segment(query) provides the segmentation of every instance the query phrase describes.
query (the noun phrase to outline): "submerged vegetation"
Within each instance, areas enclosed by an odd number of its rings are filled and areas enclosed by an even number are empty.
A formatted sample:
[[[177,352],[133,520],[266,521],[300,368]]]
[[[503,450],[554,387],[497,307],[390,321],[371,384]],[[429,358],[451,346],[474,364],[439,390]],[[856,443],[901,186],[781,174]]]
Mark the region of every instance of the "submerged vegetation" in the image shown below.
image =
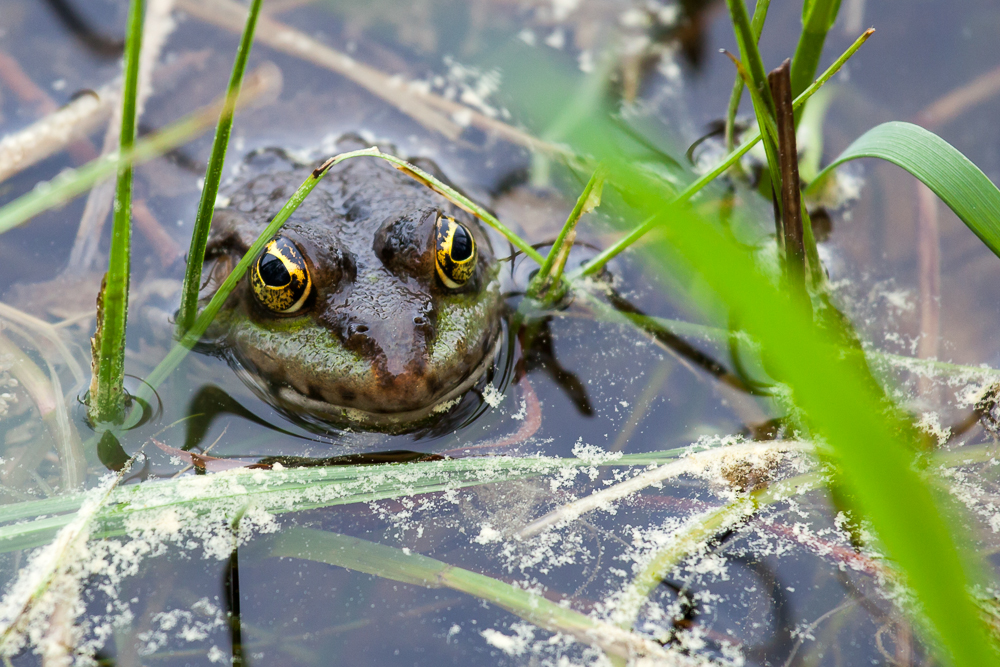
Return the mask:
[[[1000,659],[994,571],[963,517],[983,498],[969,499],[966,468],[992,461],[993,444],[946,449],[899,395],[885,363],[931,371],[937,362],[884,355],[856,330],[829,278],[813,217],[825,214],[818,202],[844,186],[836,168],[856,158],[879,158],[910,172],[935,194],[995,253],[1000,256],[1000,191],[975,165],[936,134],[911,123],[889,122],[868,130],[822,169],[800,169],[796,137],[822,117],[802,113],[817,93],[852,58],[862,59],[869,29],[821,73],[823,46],[841,8],[838,0],[803,0],[801,33],[793,58],[768,73],[758,45],[767,21],[769,1],[759,0],[751,16],[742,0],[726,0],[736,45],[731,99],[722,121],[722,148],[710,165],[697,170],[628,123],[626,77],[611,46],[590,73],[568,76],[551,62],[510,59],[505,73],[513,106],[550,129],[535,136],[475,107],[410,86],[416,116],[426,105],[439,132],[473,127],[534,149],[534,177],[562,184],[573,207],[557,234],[541,244],[427,170],[375,147],[332,156],[306,180],[210,296],[199,301],[208,236],[251,44],[285,30],[251,0],[221,112],[217,107],[135,142],[144,2],[132,0],[125,48],[118,154],[102,157],[0,207],[3,232],[81,192],[117,169],[111,249],[98,307],[87,425],[70,422],[57,376],[26,386],[41,370],[15,372],[49,422],[62,468],[91,464],[89,486],[67,472],[48,498],[31,498],[15,490],[0,508],[0,553],[24,555],[0,605],[0,656],[28,665],[32,651],[86,664],[130,611],[121,584],[155,556],[193,547],[226,562],[226,612],[212,606],[198,633],[228,626],[232,647],[202,652],[212,662],[245,663],[237,563],[285,557],[354,570],[415,588],[447,588],[498,606],[523,620],[510,636],[485,628],[481,637],[519,663],[562,658],[601,664],[739,665],[753,659],[738,640],[692,621],[695,608],[718,602],[694,596],[675,573],[724,567],[710,557],[715,546],[760,518],[758,526],[828,560],[832,569],[863,571],[891,603],[882,626],[897,628],[897,648],[913,627],[921,643],[896,664],[985,665]],[[333,166],[345,160],[383,159],[490,226],[512,248],[511,270],[530,262],[530,276],[511,299],[509,366],[499,389],[524,400],[514,418],[526,428],[511,442],[457,434],[453,448],[377,466],[354,451],[341,457],[213,456],[194,438],[177,449],[157,439],[182,423],[157,424],[157,393],[195,347],[258,254]],[[573,444],[573,457],[554,455],[530,439],[538,426],[526,373],[533,355],[544,354],[553,320],[569,316],[571,307],[650,339],[770,420],[770,434],[709,435],[688,446],[622,454],[630,422],[618,447]],[[208,113],[220,113],[195,217],[170,350],[126,397],[126,316],[129,311],[132,166],[205,129]],[[560,567],[560,551],[580,550],[581,531],[612,534],[588,522],[679,478],[702,480],[710,491],[674,498],[685,507],[663,525],[621,522],[620,559],[630,567],[593,571],[596,594],[553,593],[536,579],[514,580],[502,573]],[[697,323],[648,316],[629,303],[607,270],[621,256],[629,256],[663,279]],[[362,504],[392,528],[392,539],[353,537],[317,509]],[[463,567],[429,555],[451,529],[493,553],[497,567]],[[976,387],[969,426],[996,411],[995,369],[952,366],[950,375]],[[773,520],[767,512],[784,503],[793,508],[807,496],[818,498],[832,526],[817,534]],[[574,263],[580,219],[596,210],[625,231]],[[175,479],[130,481],[157,450],[183,469]],[[169,644],[170,623],[127,636],[152,656]],[[729,348],[732,371],[686,340],[709,340]],[[32,318],[16,323],[65,347],[51,324]],[[552,358],[555,378],[571,399],[583,390]],[[107,612],[90,614],[86,589],[97,579]],[[487,498],[498,488],[489,516],[477,516],[466,491]],[[736,117],[744,89],[752,100],[753,120],[747,128]],[[505,399],[491,382],[482,391],[484,404],[498,410]],[[813,629],[803,626],[786,665]],[[531,645],[537,629],[552,633],[552,640]],[[444,518],[454,506],[472,518]],[[97,461],[110,470],[98,482]],[[228,403],[219,412],[242,414]]]

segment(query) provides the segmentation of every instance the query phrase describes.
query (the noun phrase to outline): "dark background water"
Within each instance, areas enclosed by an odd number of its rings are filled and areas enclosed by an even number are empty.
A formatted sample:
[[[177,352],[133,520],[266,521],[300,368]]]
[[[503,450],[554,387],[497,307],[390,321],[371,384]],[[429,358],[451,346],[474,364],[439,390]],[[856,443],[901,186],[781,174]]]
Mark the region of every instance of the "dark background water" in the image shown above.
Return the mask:
[[[588,664],[597,658],[592,649],[560,643],[501,609],[449,590],[417,588],[309,561],[265,559],[250,548],[239,561],[239,609],[245,664],[555,664],[561,658]],[[722,570],[692,566],[671,584],[696,591],[693,631],[708,633],[708,655],[720,656],[718,636],[736,641],[747,664],[848,665],[888,661],[885,644],[900,664],[921,664],[922,650],[902,658],[903,624],[866,576],[842,573],[838,562],[796,546],[766,525],[805,522],[816,532],[833,525],[824,496],[815,495],[790,506],[780,505],[717,545]],[[525,523],[565,499],[572,488],[550,489],[547,481],[464,492],[456,503],[430,496],[414,508],[398,500],[295,513],[281,525],[307,525],[407,548],[496,578],[569,596],[575,609],[597,613],[629,577],[638,552],[632,538],[646,545],[712,493],[703,481],[683,480],[560,532],[546,544],[476,543],[480,526]],[[566,18],[551,18],[558,3],[429,1],[409,3],[318,2],[280,12],[276,18],[389,73],[446,84],[454,62],[501,75],[490,104],[512,110],[511,123],[542,134],[547,128],[514,93],[525,56],[574,73],[583,52],[644,35],[627,16],[642,3],[582,1]],[[552,345],[559,367],[578,378],[591,414],[557,380],[552,359],[527,374],[542,406],[542,426],[518,451],[569,457],[580,444],[635,453],[688,445],[702,435],[733,434],[773,415],[770,406],[733,398],[702,371],[691,370],[632,328],[594,321],[579,305],[551,322]],[[276,146],[309,152],[345,131],[362,131],[394,143],[403,155],[432,156],[459,185],[493,204],[500,216],[535,242],[551,239],[571,206],[577,185],[555,168],[551,188],[540,187],[527,150],[471,132],[450,143],[340,76],[257,44],[250,66],[270,59],[282,69],[283,88],[277,102],[238,115],[230,161],[257,147]],[[869,25],[878,31],[833,82],[838,87],[823,130],[827,161],[867,129],[886,120],[920,120],[928,104],[999,65],[994,46],[1000,15],[995,2],[845,2],[827,41],[823,68]],[[912,355],[921,332],[916,191],[913,179],[892,166],[864,164],[860,200],[832,215],[832,278],[857,327],[880,349]],[[224,410],[207,424],[202,443],[218,456],[329,456],[346,452],[397,449],[438,452],[513,433],[521,394],[510,385],[502,405],[456,431],[414,437],[307,433],[249,392],[221,359],[193,355],[161,390],[162,412],[124,443],[130,454],[148,435],[213,405]],[[231,564],[173,547],[123,583],[118,593],[135,614],[101,650],[115,664],[207,664],[213,646],[228,663],[234,637],[225,602]],[[725,112],[733,70],[718,48],[736,49],[724,2],[690,3],[697,30],[687,32],[687,56],[665,38],[666,57],[648,57],[633,112],[675,139],[677,156]],[[941,243],[940,357],[966,364],[997,364],[1000,263],[950,211],[938,205]],[[59,106],[83,89],[98,89],[121,71],[117,57],[89,49],[46,2],[1,0],[0,45]],[[91,311],[103,255],[88,274],[67,284],[25,287],[53,280],[65,267],[84,203],[80,198],[0,237],[0,288],[8,302],[55,321],[59,312],[37,296],[64,289],[81,313]],[[188,58],[195,63],[156,87],[141,121],[143,131],[156,130],[223,91],[237,37],[183,14],[162,55],[165,64]],[[182,260],[163,265],[154,244],[136,233],[132,285],[162,294],[138,299],[130,313],[128,372],[141,377],[164,355],[170,338],[164,319],[177,305],[169,286],[182,275]],[[186,248],[210,137],[203,137],[137,170],[137,193],[182,249]],[[995,182],[1000,178],[999,96],[994,96],[931,128],[970,158]],[[612,265],[617,287],[642,309],[663,317],[689,318],[671,282],[626,256]],[[770,68],[793,53],[800,26],[798,2],[774,0],[760,46]],[[8,201],[77,162],[62,152],[0,184],[0,202]],[[98,32],[114,41],[124,32],[124,4],[94,1],[75,8]],[[0,133],[16,132],[38,118],[39,110],[0,85]],[[139,477],[172,476],[180,466],[155,449]],[[485,629],[528,638],[522,652],[504,652],[481,635]],[[601,247],[615,236],[597,216],[586,222],[581,239]],[[160,629],[164,640],[140,659],[135,636]],[[84,360],[93,320],[69,328]],[[175,448],[186,444],[188,426],[174,426],[158,436]],[[666,584],[653,600],[664,609],[676,604],[678,593]],[[87,613],[102,615],[107,594],[92,588]],[[186,635],[164,619],[188,617],[203,624]],[[825,618],[801,648],[791,631]],[[920,395],[913,403],[952,414],[954,406]],[[292,436],[235,414],[236,406]],[[29,480],[19,492],[41,496],[41,487]],[[565,38],[559,50],[544,43],[557,33]],[[646,629],[671,625],[651,614]],[[726,351],[697,343],[726,363]],[[22,654],[14,664],[36,664],[37,657]],[[9,556],[6,575],[24,562]],[[91,481],[102,469],[93,461]]]

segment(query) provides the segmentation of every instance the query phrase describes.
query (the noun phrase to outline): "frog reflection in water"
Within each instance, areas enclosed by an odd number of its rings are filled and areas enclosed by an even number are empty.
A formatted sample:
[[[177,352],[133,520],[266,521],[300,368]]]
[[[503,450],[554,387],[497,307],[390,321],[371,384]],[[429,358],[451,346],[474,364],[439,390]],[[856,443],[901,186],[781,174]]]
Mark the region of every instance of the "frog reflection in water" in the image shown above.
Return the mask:
[[[208,336],[259,394],[290,416],[388,432],[404,432],[419,427],[449,409],[486,373],[498,351],[502,303],[496,262],[488,239],[477,221],[433,191],[377,158],[355,158],[333,167],[253,263],[220,312]],[[207,270],[217,286],[287,200],[318,164],[300,165],[278,150],[264,150],[248,157],[238,181],[228,188],[229,205],[216,211],[209,241]],[[362,147],[359,141],[347,138],[338,144],[338,152]],[[435,165],[425,160],[417,165],[440,177]]]

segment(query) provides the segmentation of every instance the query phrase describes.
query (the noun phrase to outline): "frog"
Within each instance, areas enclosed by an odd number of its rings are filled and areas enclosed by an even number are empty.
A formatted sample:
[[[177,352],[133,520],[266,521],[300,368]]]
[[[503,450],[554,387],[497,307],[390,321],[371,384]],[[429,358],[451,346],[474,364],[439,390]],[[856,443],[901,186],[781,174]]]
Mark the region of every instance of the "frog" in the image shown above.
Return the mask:
[[[380,158],[362,157],[344,161],[330,168],[311,193],[254,260],[224,304],[202,342],[201,349],[225,357],[252,390],[291,419],[317,426],[327,425],[396,434],[423,428],[451,410],[488,373],[500,351],[503,311],[499,265],[485,229],[475,217]],[[286,201],[322,162],[308,163],[277,147],[253,151],[223,190],[214,213],[206,251],[206,299],[236,265]],[[351,134],[338,140],[336,153],[371,145]],[[451,185],[439,168],[430,159],[414,159],[416,165]],[[381,145],[381,151],[396,154],[393,145]]]

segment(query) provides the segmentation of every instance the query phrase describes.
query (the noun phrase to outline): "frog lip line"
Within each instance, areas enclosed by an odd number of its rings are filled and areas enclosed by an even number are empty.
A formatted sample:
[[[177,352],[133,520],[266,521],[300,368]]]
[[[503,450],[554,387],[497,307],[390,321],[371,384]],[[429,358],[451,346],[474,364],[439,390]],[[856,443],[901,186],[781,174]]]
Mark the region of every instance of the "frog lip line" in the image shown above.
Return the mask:
[[[499,335],[491,350],[474,370],[465,380],[447,393],[427,406],[404,412],[383,413],[367,411],[349,406],[343,406],[307,397],[288,385],[281,387],[273,394],[277,399],[277,406],[293,412],[303,412],[322,418],[347,421],[363,426],[397,426],[409,423],[414,423],[450,408],[450,403],[463,395],[476,384],[490,367],[494,364],[502,346],[503,336]],[[252,387],[262,391],[261,379],[241,367],[238,373],[251,381],[247,383]]]

